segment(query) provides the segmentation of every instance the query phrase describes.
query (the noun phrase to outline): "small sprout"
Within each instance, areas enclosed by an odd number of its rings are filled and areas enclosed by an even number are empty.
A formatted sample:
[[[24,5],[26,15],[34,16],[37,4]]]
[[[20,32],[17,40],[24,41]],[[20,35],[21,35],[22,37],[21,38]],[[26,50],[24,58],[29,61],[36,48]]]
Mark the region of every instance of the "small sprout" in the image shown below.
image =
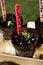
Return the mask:
[[[30,37],[30,33],[28,33],[25,31],[26,32],[22,32],[22,36],[23,35],[27,37]]]
[[[28,39],[30,37],[30,33],[28,33]]]
[[[22,35],[26,36],[27,34],[27,32],[22,32]]]
[[[8,21],[8,28],[11,24],[12,26],[12,21]]]

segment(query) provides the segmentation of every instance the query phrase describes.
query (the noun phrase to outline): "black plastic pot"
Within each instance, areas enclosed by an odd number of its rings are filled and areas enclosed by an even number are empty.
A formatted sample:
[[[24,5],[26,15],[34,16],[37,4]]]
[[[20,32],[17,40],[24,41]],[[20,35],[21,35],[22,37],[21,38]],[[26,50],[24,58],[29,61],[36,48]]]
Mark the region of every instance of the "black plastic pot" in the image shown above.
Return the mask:
[[[39,40],[40,38],[39,42],[42,43],[43,43],[43,22],[40,21],[40,17],[38,17],[35,22],[36,29],[39,35]]]
[[[3,32],[3,36],[6,40],[10,40],[13,32],[14,31],[16,30],[16,16],[13,14],[7,14],[7,18],[5,23],[5,21],[3,21],[2,15],[0,18],[0,28]],[[9,27],[8,25],[8,21],[11,21],[12,23]],[[21,23],[22,21],[22,16],[21,18]]]
[[[22,40],[21,39],[22,35],[19,36],[16,31],[15,31],[12,36],[12,42],[15,48],[16,52],[17,55],[25,57],[33,57],[34,52],[37,44],[38,42],[38,35],[36,31],[34,32],[35,31],[30,31],[34,33],[35,40],[34,43],[32,43],[28,44],[25,39],[26,38],[22,38]],[[25,28],[26,32],[28,29],[25,27],[22,28],[24,28],[23,31]],[[22,42],[23,46],[20,45],[21,41],[22,41]],[[17,35],[18,37],[16,41],[16,39]],[[19,39],[18,40],[18,38],[19,38]]]

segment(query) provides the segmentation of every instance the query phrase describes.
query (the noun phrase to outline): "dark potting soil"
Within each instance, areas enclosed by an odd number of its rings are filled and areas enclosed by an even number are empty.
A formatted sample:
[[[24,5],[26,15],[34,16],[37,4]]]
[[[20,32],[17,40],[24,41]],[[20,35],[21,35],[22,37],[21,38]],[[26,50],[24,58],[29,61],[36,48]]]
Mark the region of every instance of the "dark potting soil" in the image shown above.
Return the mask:
[[[17,24],[15,24],[16,18],[14,14],[7,14],[6,21],[3,21],[2,15],[0,18],[0,26],[4,28],[10,28],[15,27],[13,26]],[[11,21],[12,23],[13,24],[8,27],[8,21]]]
[[[16,18],[15,14],[7,14],[6,21],[3,21],[3,17],[1,15],[0,20],[0,26],[4,28],[13,28],[15,26],[16,28]],[[12,23],[9,27],[8,25],[8,21],[11,21]],[[21,21],[23,24],[23,20],[21,16]]]

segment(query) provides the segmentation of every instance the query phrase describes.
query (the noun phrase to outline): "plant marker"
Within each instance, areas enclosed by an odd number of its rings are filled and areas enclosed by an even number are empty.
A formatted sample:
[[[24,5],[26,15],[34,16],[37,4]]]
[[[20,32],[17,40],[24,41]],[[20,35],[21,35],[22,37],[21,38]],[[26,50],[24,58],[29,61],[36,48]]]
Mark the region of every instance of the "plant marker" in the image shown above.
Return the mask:
[[[40,10],[40,21],[43,22],[43,0],[39,0]]]
[[[18,4],[16,4],[15,7],[16,18],[17,30],[18,36],[20,34],[22,30],[21,23],[20,12],[20,5]]]
[[[5,4],[4,0],[1,0],[1,8],[2,12],[3,20],[6,21],[6,11]]]
[[[0,0],[0,4],[1,2],[1,0]]]

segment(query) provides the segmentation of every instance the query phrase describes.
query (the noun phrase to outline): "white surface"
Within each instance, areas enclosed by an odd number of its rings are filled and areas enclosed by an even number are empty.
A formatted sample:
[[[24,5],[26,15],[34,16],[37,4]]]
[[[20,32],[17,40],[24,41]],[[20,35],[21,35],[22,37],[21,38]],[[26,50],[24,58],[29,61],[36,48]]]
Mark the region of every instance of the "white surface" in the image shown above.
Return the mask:
[[[0,32],[0,54],[8,54],[15,55],[15,48],[14,48],[12,43],[11,40],[4,40],[2,32]]]

